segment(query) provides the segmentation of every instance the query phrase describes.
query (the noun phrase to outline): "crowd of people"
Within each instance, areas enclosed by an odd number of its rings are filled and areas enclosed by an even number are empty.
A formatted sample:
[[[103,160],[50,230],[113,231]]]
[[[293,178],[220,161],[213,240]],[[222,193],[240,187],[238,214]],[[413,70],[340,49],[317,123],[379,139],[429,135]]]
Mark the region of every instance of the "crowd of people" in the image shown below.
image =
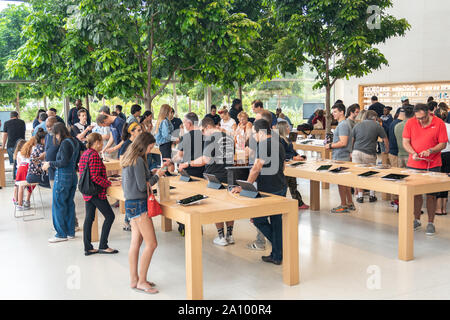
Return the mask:
[[[115,254],[119,251],[109,247],[108,238],[115,216],[106,196],[106,189],[112,185],[122,185],[125,199],[125,215],[124,230],[132,232],[129,256],[131,287],[150,293],[158,293],[154,283],[147,281],[148,268],[157,244],[153,222],[147,215],[148,188],[157,183],[161,176],[173,174],[176,167],[191,176],[202,178],[204,173],[214,175],[221,183],[228,183],[227,167],[234,165],[237,152],[242,152],[251,166],[247,181],[256,184],[259,191],[286,197],[288,188],[292,198],[297,200],[299,209],[308,209],[298,189],[297,179],[283,175],[285,162],[290,160],[303,161],[307,158],[298,154],[289,138],[294,123],[279,109],[274,113],[266,109],[260,100],[253,101],[251,107],[254,118],[244,111],[241,100],[234,99],[230,108],[211,106],[211,111],[202,120],[193,112],[186,113],[182,119],[175,117],[175,111],[169,104],[162,105],[154,124],[152,111],[143,111],[141,106],[134,104],[128,117],[123,112],[122,106],[116,105],[113,112],[106,106],[102,107],[93,124],[89,112],[78,98],[69,113],[67,126],[54,109],[40,110],[33,122],[33,136],[25,142],[25,125],[16,112],[11,112],[11,119],[4,124],[3,146],[7,149],[16,182],[25,181],[52,189],[52,217],[55,235],[49,239],[50,244],[75,239],[75,232],[79,230],[74,200],[78,179],[87,169],[90,181],[98,188],[95,195],[83,194],[85,213],[83,228],[84,251],[86,256],[97,254]],[[373,104],[365,111],[357,103],[346,108],[342,101],[337,101],[332,108],[333,122],[337,124],[332,141],[324,146],[332,151],[332,160],[353,162],[363,165],[375,165],[380,157],[385,165],[437,172],[450,172],[449,114],[447,105],[430,101],[426,104],[410,105],[407,97],[402,98],[403,106],[392,116],[392,109],[379,103],[377,97],[372,97]],[[261,257],[263,261],[278,265],[282,263],[282,222],[281,215],[251,219],[257,230],[256,239],[247,245],[250,250],[265,250],[266,239],[270,241],[272,248],[270,255]],[[446,214],[448,192],[427,195],[428,224],[426,234],[435,234],[434,216]],[[363,204],[365,191],[338,185],[341,204],[332,209],[332,213],[345,213],[356,210],[353,198]],[[14,191],[13,201],[18,211],[29,210],[33,186],[18,184]],[[217,236],[213,241],[215,245],[224,246],[234,244],[233,232],[234,220],[216,224]],[[98,249],[91,245],[91,232],[96,209],[105,217]],[[119,159],[122,170],[122,182],[109,178],[104,163],[104,159]],[[414,229],[421,227],[422,196],[415,196]],[[325,128],[326,118],[323,112],[317,111],[310,120],[315,129]],[[369,191],[369,202],[377,201],[374,191]],[[161,156],[151,153],[155,146],[159,147]],[[184,225],[179,224],[178,232],[184,237]],[[230,192],[237,193],[242,189],[235,186]],[[143,242],[145,246],[140,258],[139,253]],[[393,205],[398,204],[398,199],[393,198]]]

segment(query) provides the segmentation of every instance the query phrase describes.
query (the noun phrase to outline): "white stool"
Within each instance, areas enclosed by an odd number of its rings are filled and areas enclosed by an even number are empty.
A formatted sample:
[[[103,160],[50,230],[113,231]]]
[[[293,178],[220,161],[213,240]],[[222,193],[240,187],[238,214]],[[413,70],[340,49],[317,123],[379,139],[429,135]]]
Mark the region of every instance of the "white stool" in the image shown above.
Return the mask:
[[[28,187],[37,187],[39,194],[41,203],[42,215],[40,216],[37,215],[36,201],[35,200],[34,192],[32,192],[33,204],[33,210],[30,210],[35,212],[31,214],[27,214],[24,212],[29,211],[27,210],[22,212],[21,216],[17,214],[17,208],[15,205],[14,210],[14,214],[15,218],[23,218],[23,221],[30,221],[44,219],[45,217],[45,213],[42,196],[40,188],[39,183],[29,183],[26,181],[19,181],[15,183],[16,186],[25,188]],[[26,218],[28,217],[34,217],[32,218]]]

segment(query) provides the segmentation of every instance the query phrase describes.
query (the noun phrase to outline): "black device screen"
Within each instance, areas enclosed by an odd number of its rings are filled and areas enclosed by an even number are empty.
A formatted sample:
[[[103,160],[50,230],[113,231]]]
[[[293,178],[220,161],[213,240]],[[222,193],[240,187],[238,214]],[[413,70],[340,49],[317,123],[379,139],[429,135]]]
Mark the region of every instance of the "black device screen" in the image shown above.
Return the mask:
[[[331,165],[324,165],[320,166],[317,170],[318,171],[324,171],[328,170],[333,166]]]
[[[202,200],[206,198],[204,195],[199,194],[186,198],[182,199],[177,201],[178,203],[184,205],[189,204],[196,201]]]
[[[358,176],[363,177],[369,177],[379,173],[380,172],[373,171],[369,171],[364,173],[358,175]]]
[[[332,170],[330,170],[330,172],[335,173],[339,173],[348,169],[349,168],[343,167],[340,167],[336,168]]]
[[[401,180],[407,177],[408,177],[408,175],[396,174],[389,174],[383,177],[382,178],[382,179],[395,180]]]

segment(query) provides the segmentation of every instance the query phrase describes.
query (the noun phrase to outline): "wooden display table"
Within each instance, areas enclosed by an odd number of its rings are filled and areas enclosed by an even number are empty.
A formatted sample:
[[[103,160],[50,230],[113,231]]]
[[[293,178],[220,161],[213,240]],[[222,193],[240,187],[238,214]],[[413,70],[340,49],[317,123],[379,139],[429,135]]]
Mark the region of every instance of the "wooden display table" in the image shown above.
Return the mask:
[[[176,177],[167,178],[174,189],[170,191],[170,200],[161,202],[163,213],[162,219],[166,221],[162,224],[163,232],[171,229],[171,220],[185,224],[186,284],[187,298],[196,300],[203,299],[202,241],[202,225],[227,221],[274,215],[283,213],[283,282],[291,286],[299,283],[299,259],[298,236],[298,216],[297,201],[283,197],[271,195],[263,198],[255,199],[244,198],[224,190],[215,190],[206,188],[206,182],[202,179],[192,182],[182,182]],[[210,197],[199,204],[189,206],[176,205],[176,201],[196,194],[206,195]],[[108,195],[115,199],[124,200],[122,188],[115,186],[108,188]]]
[[[326,149],[323,143],[323,140],[315,139],[304,139],[304,140],[297,141],[299,142],[293,144],[295,150],[310,151],[317,152],[321,154],[321,159],[324,160],[331,160],[332,156],[332,150]],[[322,183],[322,189],[329,189],[329,184],[327,183]],[[306,144],[300,143],[303,141],[311,141],[311,143]]]
[[[432,193],[450,190],[450,178],[444,174],[437,174],[433,175],[420,173],[415,173],[403,168],[381,169],[362,167],[356,164],[348,162],[339,162],[325,161],[317,162],[311,161],[306,164],[295,168],[286,166],[285,175],[310,180],[310,202],[311,210],[320,210],[320,194],[319,181],[325,182],[363,189],[399,195],[398,252],[398,256],[400,260],[408,261],[414,259],[414,230],[413,225],[414,217],[413,213],[414,207],[414,196],[428,193]],[[318,166],[332,164],[334,165],[331,169],[341,166],[351,168],[345,173],[336,174],[326,171],[317,171]],[[379,178],[391,173],[411,175],[402,181],[389,181]],[[357,175],[368,171],[378,171],[378,174],[369,178],[358,177]]]
[[[2,188],[6,187],[6,182],[5,165],[5,153],[7,156],[7,149],[0,148],[0,188]]]

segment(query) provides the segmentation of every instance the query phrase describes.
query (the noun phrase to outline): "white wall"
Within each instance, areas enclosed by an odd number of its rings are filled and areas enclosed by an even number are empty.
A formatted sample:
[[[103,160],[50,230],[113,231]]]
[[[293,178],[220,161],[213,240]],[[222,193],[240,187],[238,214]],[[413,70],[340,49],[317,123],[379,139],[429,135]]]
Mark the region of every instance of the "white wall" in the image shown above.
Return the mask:
[[[406,18],[412,27],[404,37],[391,38],[385,44],[378,46],[389,62],[389,66],[383,68],[363,78],[352,78],[348,81],[344,80],[336,82],[336,88],[335,99],[341,99],[348,105],[358,102],[358,85],[365,84],[399,83],[404,82],[450,81],[450,0],[393,0],[394,6],[388,11],[397,18]]]

